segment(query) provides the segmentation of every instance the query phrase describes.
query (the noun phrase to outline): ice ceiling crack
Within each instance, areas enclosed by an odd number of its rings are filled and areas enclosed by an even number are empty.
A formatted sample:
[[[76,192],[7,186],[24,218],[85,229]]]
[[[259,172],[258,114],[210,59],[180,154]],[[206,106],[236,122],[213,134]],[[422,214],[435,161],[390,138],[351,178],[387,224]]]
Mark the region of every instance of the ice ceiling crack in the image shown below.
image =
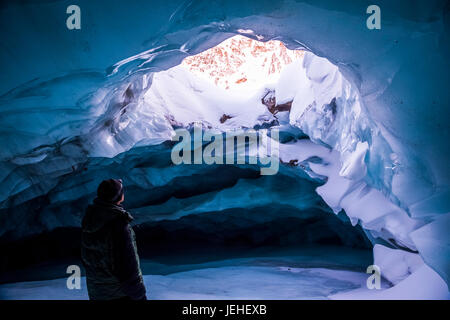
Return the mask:
[[[301,2],[286,1],[281,4],[245,5],[232,1],[225,6],[193,1],[176,8],[152,3],[164,13],[159,15],[148,3],[138,9],[119,4],[116,12],[127,12],[126,18],[104,21],[106,25],[81,35],[79,41],[67,42],[66,36],[59,36],[68,49],[63,55],[52,43],[35,39],[31,30],[42,32],[53,28],[51,19],[36,15],[27,22],[12,17],[21,15],[19,6],[11,5],[0,11],[1,20],[29,40],[44,59],[37,62],[13,45],[15,40],[1,28],[8,50],[1,50],[2,75],[0,104],[1,144],[0,234],[14,238],[63,226],[79,225],[81,207],[93,193],[98,178],[104,174],[127,174],[127,188],[149,188],[165,186],[179,178],[196,174],[195,168],[171,167],[160,155],[167,155],[174,129],[200,122],[207,128],[224,132],[238,128],[276,127],[286,139],[280,143],[280,160],[287,175],[319,182],[316,192],[336,214],[343,209],[353,224],[362,226],[373,243],[375,261],[385,270],[385,275],[395,286],[389,289],[392,294],[418,284],[425,288],[439,288],[450,281],[450,198],[448,160],[449,152],[449,75],[441,71],[449,69],[448,11],[444,1],[438,1],[433,9],[421,10],[424,1],[415,1],[412,10],[401,11],[388,1],[378,3],[393,19],[378,33],[361,28],[359,13],[348,9],[348,1],[333,5],[333,10]],[[245,47],[239,54],[255,54],[255,43],[247,39],[265,41],[276,40],[276,56],[261,56],[260,64],[282,73],[271,72],[264,87],[257,86],[261,75],[256,72],[247,77],[240,74],[241,56],[230,57],[233,40]],[[179,217],[222,202],[219,195],[207,203],[200,202],[188,210],[177,209],[172,216]],[[201,67],[194,58],[199,53],[215,78],[213,84],[198,76]],[[98,4],[80,0],[80,6],[98,12]],[[150,23],[143,28],[134,18],[144,14]],[[221,70],[213,68],[222,58],[229,62]],[[129,30],[113,36],[110,27]],[[287,49],[309,50],[290,56]],[[135,206],[145,208],[143,199],[135,199]],[[168,24],[161,20],[175,11]],[[213,47],[227,40],[221,50]],[[214,58],[206,50],[216,50]],[[159,38],[148,38],[159,31]],[[159,207],[163,216],[168,208]],[[68,208],[62,205],[69,202],[74,205]]]

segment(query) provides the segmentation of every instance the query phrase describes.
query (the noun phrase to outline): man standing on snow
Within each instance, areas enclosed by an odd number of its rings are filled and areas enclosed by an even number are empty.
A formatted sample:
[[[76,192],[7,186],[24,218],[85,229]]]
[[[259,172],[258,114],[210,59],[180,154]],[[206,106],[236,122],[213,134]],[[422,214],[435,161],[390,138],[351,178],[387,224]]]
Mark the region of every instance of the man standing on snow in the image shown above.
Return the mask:
[[[82,222],[81,253],[82,261],[86,270],[86,279],[88,292],[90,300],[146,300],[146,291],[143,281],[136,244],[134,232],[129,223],[134,219],[120,204],[124,201],[124,193],[122,180],[110,179],[102,181],[97,190],[97,197],[87,209]]]

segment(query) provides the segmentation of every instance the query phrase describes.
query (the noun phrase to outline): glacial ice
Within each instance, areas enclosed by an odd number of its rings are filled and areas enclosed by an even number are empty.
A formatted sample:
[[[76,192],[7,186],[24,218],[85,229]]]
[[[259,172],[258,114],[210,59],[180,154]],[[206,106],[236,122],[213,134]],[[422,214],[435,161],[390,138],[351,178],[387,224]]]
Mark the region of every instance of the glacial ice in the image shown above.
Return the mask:
[[[356,272],[321,269],[293,268],[269,267],[240,266],[234,267],[225,266],[211,269],[202,269],[180,272],[168,275],[144,275],[144,283],[151,291],[150,295],[153,300],[213,300],[220,299],[253,300],[266,299],[277,300],[328,299],[328,294],[358,288],[364,284],[365,274]],[[65,278],[59,279],[8,284],[0,285],[0,298],[6,300],[88,300],[84,276],[81,281],[82,290],[67,290]]]
[[[373,249],[374,260],[374,264],[378,266],[383,272],[383,277],[393,284],[396,284],[403,280],[424,264],[423,260],[418,254],[404,251],[405,250],[392,249],[379,244],[376,244]]]
[[[419,269],[393,287],[382,290],[374,290],[358,289],[347,292],[332,295],[328,298],[339,300],[357,299],[364,300],[394,300],[398,299],[413,300],[446,300],[450,299],[450,295],[446,284],[435,271],[426,265],[422,265]]]
[[[383,240],[395,248],[418,252],[425,264],[391,288],[392,297],[407,292],[413,285],[424,284],[423,294],[442,299],[449,292],[439,280],[449,281],[450,248],[448,230],[450,195],[448,162],[450,133],[449,126],[449,74],[442,70],[449,70],[449,17],[445,1],[436,1],[432,7],[419,0],[400,5],[387,0],[378,1],[384,20],[381,31],[371,31],[365,28],[365,7],[349,1],[249,2],[229,1],[212,4],[208,1],[178,2],[144,2],[137,7],[119,3],[107,8],[93,1],[79,0],[82,10],[99,13],[95,26],[87,24],[76,34],[62,28],[56,12],[65,12],[60,3],[49,2],[41,5],[9,3],[0,9],[0,32],[4,50],[0,51],[1,70],[0,79],[0,182],[0,235],[13,234],[18,237],[59,226],[78,225],[80,218],[78,212],[95,190],[95,180],[108,174],[131,172],[129,184],[145,186],[164,185],[179,176],[195,174],[195,169],[150,169],[134,167],[141,152],[148,152],[146,161],[162,150],[149,148],[172,139],[173,127],[199,121],[220,130],[259,125],[275,120],[260,101],[264,88],[250,97],[225,96],[206,84],[192,79],[177,66],[186,56],[198,53],[237,33],[263,41],[277,38],[290,48],[309,50],[301,64],[294,63],[286,69],[275,88],[278,103],[293,101],[288,123],[280,121],[279,128],[289,133],[298,128],[315,143],[299,140],[280,145],[280,157],[285,163],[295,159],[311,179],[325,183],[315,190],[336,214],[343,208],[353,224],[360,224],[377,242]],[[63,211],[61,204],[82,198],[77,207]],[[119,171],[114,164],[127,162],[131,165]],[[222,114],[228,114],[233,117],[221,124]],[[44,214],[34,210],[41,206],[47,209]],[[27,48],[21,46],[26,38]]]

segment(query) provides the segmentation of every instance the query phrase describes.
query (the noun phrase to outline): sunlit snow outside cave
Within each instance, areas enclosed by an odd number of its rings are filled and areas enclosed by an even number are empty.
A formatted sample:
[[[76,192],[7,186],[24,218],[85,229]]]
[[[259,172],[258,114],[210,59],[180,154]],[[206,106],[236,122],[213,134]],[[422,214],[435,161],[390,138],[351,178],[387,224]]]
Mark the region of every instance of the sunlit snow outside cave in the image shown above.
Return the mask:
[[[198,0],[174,6],[156,3],[149,15],[165,17],[161,26],[138,27],[129,34],[116,34],[117,39],[128,39],[120,55],[107,47],[108,29],[82,31],[71,45],[75,56],[70,62],[52,50],[54,43],[40,43],[38,50],[48,50],[49,60],[40,54],[32,66],[22,53],[25,49],[9,35],[4,37],[9,49],[1,52],[2,82],[0,93],[0,163],[1,169],[0,220],[0,299],[88,299],[83,276],[81,290],[68,290],[66,266],[81,265],[79,258],[80,222],[86,206],[93,200],[99,181],[110,177],[124,179],[126,207],[133,216],[144,278],[149,299],[448,299],[450,270],[448,148],[434,134],[448,137],[448,91],[432,91],[448,84],[448,76],[439,76],[441,83],[410,88],[414,81],[435,81],[437,71],[446,69],[449,40],[441,34],[448,29],[448,11],[438,4],[432,9],[403,15],[398,8],[386,5],[392,16],[386,30],[368,41],[369,31],[359,26],[358,15],[343,4],[332,9],[291,1],[238,9],[237,2],[213,9]],[[171,158],[176,130],[185,129],[192,133],[197,129],[218,134],[256,130],[276,145],[279,168],[275,175],[261,175],[259,164],[173,164]],[[13,17],[22,15],[20,5],[10,4],[0,9],[1,23],[14,27]],[[434,56],[419,66],[416,58],[405,59],[403,52],[424,52],[418,44],[425,43]],[[367,287],[368,267],[376,264],[382,274],[379,290]],[[117,10],[139,16],[137,8],[118,6]],[[337,15],[341,24],[331,29],[328,24]],[[22,35],[32,32],[17,20]],[[30,72],[13,72],[19,63]],[[273,129],[280,133],[276,142],[270,134]],[[59,4],[47,3],[41,6],[50,10]],[[96,4],[80,1],[95,12]],[[49,30],[50,19],[46,19],[42,30]],[[202,149],[212,142],[201,140]],[[145,33],[154,29],[154,39]],[[323,21],[323,29],[313,21]]]

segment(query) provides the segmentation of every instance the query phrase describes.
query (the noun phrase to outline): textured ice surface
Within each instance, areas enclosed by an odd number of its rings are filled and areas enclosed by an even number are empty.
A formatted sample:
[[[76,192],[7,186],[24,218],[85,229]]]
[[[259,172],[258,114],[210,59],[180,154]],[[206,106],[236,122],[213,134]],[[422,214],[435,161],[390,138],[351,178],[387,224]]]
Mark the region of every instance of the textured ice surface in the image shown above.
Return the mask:
[[[279,255],[259,257],[230,259],[189,265],[171,265],[155,264],[145,260],[142,261],[143,269],[153,271],[143,277],[147,290],[149,299],[327,299],[328,295],[360,288],[364,286],[368,275],[359,271],[361,264],[366,264],[364,251],[356,251],[340,248],[324,248],[317,247],[303,251],[302,255]],[[81,290],[68,290],[66,286],[66,278],[42,281],[35,281],[5,284],[0,285],[0,299],[87,299],[85,277],[81,278]],[[323,264],[325,262],[333,268],[318,268],[310,266]],[[383,288],[388,287],[387,283],[383,282]]]
[[[339,271],[324,269],[289,269],[285,267],[221,267],[212,269],[203,269],[176,273],[164,276],[160,275],[144,275],[144,282],[149,292],[148,297],[155,300],[176,299],[186,300],[205,299],[310,299],[327,299],[329,294],[360,287],[365,281],[367,274],[348,271]],[[0,299],[22,299],[41,300],[56,299],[71,300],[88,299],[85,282],[85,277],[82,277],[82,290],[68,290],[66,286],[66,278],[43,281],[37,281],[0,285]]]
[[[406,280],[397,286],[388,289],[384,284],[380,290],[370,290],[365,286],[368,274],[360,272],[315,268],[265,267],[257,267],[228,266],[209,269],[210,268],[175,273],[168,275],[144,275],[144,282],[148,291],[148,298],[157,300],[176,299],[186,300],[205,299],[256,299],[286,300],[295,299],[391,299],[450,299],[445,282],[429,267],[424,266]],[[42,281],[35,281],[0,285],[0,299],[20,299],[41,300],[54,299],[73,300],[88,299],[84,276],[81,281],[82,290],[68,290],[66,286],[66,278]]]
[[[381,237],[385,239],[395,239],[397,243],[415,249],[414,242],[409,238],[409,233],[416,229],[421,224],[410,218],[404,210],[394,204],[378,190],[369,186],[362,180],[351,180],[340,174],[340,162],[338,153],[320,145],[315,144],[307,140],[301,140],[295,143],[288,143],[280,145],[280,157],[285,162],[295,159],[301,162],[314,157],[318,157],[323,160],[317,163],[311,162],[308,165],[312,172],[321,176],[327,177],[326,183],[315,190],[337,214],[343,208],[354,225],[359,223],[375,237]],[[360,168],[355,170],[361,170],[360,166],[364,166],[359,157],[355,157],[352,166]]]
[[[448,128],[450,92],[447,87],[450,79],[449,68],[449,19],[446,1],[410,1],[406,2],[380,1],[376,4],[382,8],[383,24],[379,32],[365,28],[365,5],[351,1],[247,2],[235,1],[149,2],[132,5],[118,2],[105,8],[103,4],[85,0],[78,3],[83,10],[99,14],[95,26],[87,22],[80,31],[70,32],[64,26],[60,13],[65,9],[59,1],[41,4],[8,2],[0,11],[0,31],[4,50],[0,50],[0,146],[0,209],[1,233],[40,232],[47,227],[80,223],[74,211],[81,208],[60,209],[61,203],[94,193],[95,179],[115,173],[104,169],[116,161],[123,161],[119,154],[130,149],[137,143],[157,144],[171,137],[164,115],[141,110],[145,94],[157,75],[151,73],[175,66],[186,56],[200,52],[235,34],[241,33],[262,40],[279,39],[290,48],[305,48],[323,58],[307,55],[303,62],[309,83],[297,88],[302,95],[295,94],[289,121],[303,130],[314,142],[327,145],[333,150],[326,163],[309,161],[303,164],[310,175],[328,177],[326,183],[316,190],[334,211],[344,208],[353,223],[360,223],[374,238],[393,239],[398,246],[417,250],[426,263],[448,282],[450,253],[447,223],[450,210],[450,173],[448,166],[450,132]],[[208,122],[217,121],[217,114],[201,110],[183,115],[182,119],[205,117]],[[99,175],[77,175],[93,162]],[[399,283],[405,283],[410,277],[429,276],[424,268]],[[235,125],[244,124],[247,115],[238,112]],[[52,207],[53,215],[42,214],[38,209]],[[293,96],[290,85],[280,99]],[[77,181],[67,181],[75,175],[80,176]]]
[[[450,282],[449,273],[450,275],[450,258],[446,255],[450,248],[450,243],[448,234],[450,229],[450,214],[446,214],[438,218],[434,221],[415,231],[411,235],[412,238],[425,262],[431,266],[446,280],[447,284]]]
[[[382,245],[376,244],[373,249],[374,259],[374,264],[378,266],[383,271],[382,276],[393,284],[397,284],[419,268],[425,264],[418,254],[407,252],[403,250],[394,249],[388,248]]]

